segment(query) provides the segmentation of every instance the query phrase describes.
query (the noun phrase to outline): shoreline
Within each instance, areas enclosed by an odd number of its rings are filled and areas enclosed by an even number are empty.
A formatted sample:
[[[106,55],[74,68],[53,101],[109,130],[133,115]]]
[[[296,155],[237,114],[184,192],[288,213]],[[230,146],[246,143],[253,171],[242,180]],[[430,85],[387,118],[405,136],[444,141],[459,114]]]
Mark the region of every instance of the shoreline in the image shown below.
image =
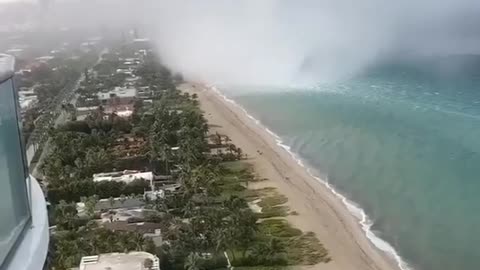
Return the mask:
[[[388,243],[377,237],[368,229],[371,225],[362,209],[347,200],[344,196],[340,194],[325,181],[316,176],[312,172],[288,146],[282,143],[281,138],[264,126],[237,103],[227,98],[219,91],[200,84],[187,83],[182,85],[180,89],[191,94],[196,93],[202,110],[209,123],[220,126],[212,129],[229,136],[248,155],[249,163],[253,164],[256,173],[262,177],[269,179],[267,185],[277,188],[279,192],[289,199],[288,204],[292,210],[298,212],[299,216],[288,216],[287,220],[293,225],[303,231],[313,231],[329,252],[332,262],[310,266],[309,269],[341,269],[364,270],[376,269],[380,270],[409,269],[405,263]]]

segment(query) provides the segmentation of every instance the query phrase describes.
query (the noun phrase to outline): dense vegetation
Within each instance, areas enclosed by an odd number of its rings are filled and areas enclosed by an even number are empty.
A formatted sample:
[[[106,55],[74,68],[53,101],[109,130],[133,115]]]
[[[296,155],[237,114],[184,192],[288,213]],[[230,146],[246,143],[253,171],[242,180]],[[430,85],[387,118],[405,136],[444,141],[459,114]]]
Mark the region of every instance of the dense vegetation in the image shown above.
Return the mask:
[[[67,51],[62,54],[57,56],[46,63],[42,63],[31,68],[29,72],[16,76],[16,84],[19,89],[32,89],[38,99],[38,103],[28,109],[23,116],[23,133],[25,141],[34,142],[41,142],[46,136],[45,130],[51,126],[51,121],[57,112],[57,106],[68,99],[68,95],[73,89],[75,83],[79,78],[84,69],[92,65],[97,59],[97,52],[93,51],[89,52],[81,52]],[[38,126],[38,129],[34,132]]]
[[[232,144],[227,136],[209,133],[209,126],[198,106],[196,96],[178,91],[175,85],[181,80],[181,76],[175,75],[157,62],[146,60],[136,72],[141,78],[138,87],[149,87],[153,93],[153,104],[149,105],[139,102],[132,117],[124,119],[114,115],[105,115],[100,108],[84,120],[71,122],[51,131],[52,150],[42,166],[42,171],[48,184],[48,196],[52,204],[52,221],[58,226],[52,242],[55,269],[66,269],[77,266],[81,257],[106,252],[145,250],[158,255],[161,261],[161,269],[214,269],[226,266],[225,251],[233,266],[274,266],[317,263],[330,261],[327,252],[312,233],[304,233],[291,227],[282,217],[287,215],[286,199],[272,190],[250,190],[246,188],[249,182],[258,181],[249,167],[245,166],[241,149]],[[98,226],[94,220],[95,214],[92,209],[89,215],[80,217],[73,202],[84,201],[91,207],[95,200],[143,193],[148,187],[143,180],[127,184],[107,182],[94,183],[91,176],[95,173],[126,169],[150,170],[158,174],[171,175],[181,187],[176,191],[167,192],[166,197],[153,200],[145,199],[146,207],[158,213],[148,217],[148,221],[160,223],[164,242],[161,247],[157,247],[137,233],[125,233],[110,231]],[[127,163],[122,161],[125,157],[118,154],[121,147],[128,143],[126,138],[141,145]],[[110,54],[107,61],[97,68],[98,72],[107,73],[115,69],[108,66],[119,64]],[[250,208],[249,204],[258,199],[263,211],[255,214]],[[92,78],[81,90],[85,95],[96,90],[90,83],[98,79]],[[212,154],[210,149],[225,147],[227,152]]]

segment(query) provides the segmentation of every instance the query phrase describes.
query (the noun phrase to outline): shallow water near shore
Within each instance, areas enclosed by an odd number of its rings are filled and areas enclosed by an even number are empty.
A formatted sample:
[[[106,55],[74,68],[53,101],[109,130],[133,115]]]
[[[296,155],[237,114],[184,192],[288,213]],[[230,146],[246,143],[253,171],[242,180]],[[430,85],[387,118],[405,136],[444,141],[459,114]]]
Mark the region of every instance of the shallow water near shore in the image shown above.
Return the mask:
[[[225,88],[226,95],[232,98],[263,124],[279,136],[292,152],[296,153],[313,172],[330,183],[336,190],[363,208],[373,223],[371,230],[378,236],[390,243],[411,268],[423,270],[480,269],[480,250],[477,246],[480,241],[480,148],[480,77],[470,70],[445,74],[432,73],[424,63],[406,65],[393,65],[372,70],[359,77],[339,83],[318,85],[309,89],[287,88],[265,91],[260,87],[233,87]]]

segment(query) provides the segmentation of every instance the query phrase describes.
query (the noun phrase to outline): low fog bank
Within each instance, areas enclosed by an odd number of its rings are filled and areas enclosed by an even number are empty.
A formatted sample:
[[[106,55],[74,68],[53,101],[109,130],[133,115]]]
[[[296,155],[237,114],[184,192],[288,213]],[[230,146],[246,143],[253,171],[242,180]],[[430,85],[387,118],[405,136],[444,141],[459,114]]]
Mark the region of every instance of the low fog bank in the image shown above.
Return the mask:
[[[342,0],[336,1],[312,0],[295,1],[265,0],[224,1],[220,0],[194,1],[164,1],[154,9],[154,25],[149,24],[150,17],[146,22],[165,61],[173,67],[194,78],[217,82],[248,84],[305,84],[343,79],[353,76],[369,66],[387,59],[438,54],[442,55],[451,54],[478,53],[480,37],[480,2],[473,0],[446,0],[442,1],[426,0],[387,1],[383,0],[351,1]]]
[[[479,53],[480,43],[480,0],[422,0],[387,1],[383,0],[349,1],[307,0],[298,1],[276,0],[245,0],[241,1],[207,0],[200,1],[188,0],[155,1],[151,0],[64,0],[52,4],[38,22],[47,25],[57,23],[89,27],[121,26],[134,27],[141,25],[143,33],[151,39],[160,52],[163,61],[172,68],[181,72],[188,78],[210,82],[262,85],[306,84],[343,79],[353,76],[373,64],[392,58],[413,57],[420,55]]]

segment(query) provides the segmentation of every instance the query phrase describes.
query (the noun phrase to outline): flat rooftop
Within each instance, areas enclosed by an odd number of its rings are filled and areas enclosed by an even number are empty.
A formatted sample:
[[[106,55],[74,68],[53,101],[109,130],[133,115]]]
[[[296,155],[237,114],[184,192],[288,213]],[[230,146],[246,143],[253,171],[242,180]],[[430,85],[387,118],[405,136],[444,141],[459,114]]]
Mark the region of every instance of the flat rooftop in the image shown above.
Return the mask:
[[[83,257],[80,265],[79,270],[138,270],[144,270],[144,262],[148,259],[152,260],[153,264],[152,270],[159,270],[159,264],[158,257],[146,252],[131,252],[129,253],[113,253],[103,254],[95,256],[91,256]]]
[[[116,88],[112,90],[107,92],[98,92],[97,95],[100,100],[107,100],[114,97],[127,98],[132,97],[130,98],[136,97],[137,93],[137,91],[135,88],[131,88],[115,87]]]

